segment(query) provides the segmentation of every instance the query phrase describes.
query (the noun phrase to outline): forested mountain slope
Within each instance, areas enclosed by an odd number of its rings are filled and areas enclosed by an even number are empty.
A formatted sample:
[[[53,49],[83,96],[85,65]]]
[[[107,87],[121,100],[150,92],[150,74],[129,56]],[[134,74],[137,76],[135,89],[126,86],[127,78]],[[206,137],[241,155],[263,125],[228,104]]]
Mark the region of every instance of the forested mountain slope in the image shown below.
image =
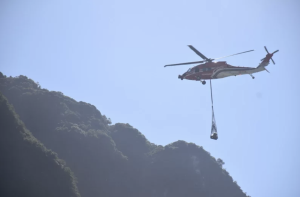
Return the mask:
[[[226,170],[222,169],[216,160],[201,147],[182,141],[178,141],[164,147],[150,143],[139,131],[128,124],[119,123],[114,125],[92,105],[82,102],[78,102],[58,92],[42,89],[38,84],[24,76],[12,78],[0,74],[0,90],[13,105],[28,129],[48,148],[58,153],[59,157],[65,160],[78,179],[78,186],[81,196],[86,197],[106,196],[151,197],[170,196],[174,197],[189,196],[211,196],[234,197],[245,197],[246,195],[233,180]]]
[[[45,148],[43,144],[38,141],[25,127],[23,123],[15,113],[12,106],[8,102],[6,98],[0,93],[0,145],[1,164],[0,165],[0,196],[7,197],[17,197],[21,196],[26,197],[50,197],[54,196],[61,197],[80,197],[75,181],[75,177],[69,168],[65,167],[64,161],[60,160],[55,153]]]

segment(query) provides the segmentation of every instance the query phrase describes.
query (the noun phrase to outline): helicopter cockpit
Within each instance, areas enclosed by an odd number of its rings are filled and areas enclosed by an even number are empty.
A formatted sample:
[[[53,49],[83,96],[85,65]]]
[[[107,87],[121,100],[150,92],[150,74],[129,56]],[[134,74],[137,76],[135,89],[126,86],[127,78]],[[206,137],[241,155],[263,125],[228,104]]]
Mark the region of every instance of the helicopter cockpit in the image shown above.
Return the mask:
[[[189,68],[186,72],[188,73],[192,71],[192,68]]]

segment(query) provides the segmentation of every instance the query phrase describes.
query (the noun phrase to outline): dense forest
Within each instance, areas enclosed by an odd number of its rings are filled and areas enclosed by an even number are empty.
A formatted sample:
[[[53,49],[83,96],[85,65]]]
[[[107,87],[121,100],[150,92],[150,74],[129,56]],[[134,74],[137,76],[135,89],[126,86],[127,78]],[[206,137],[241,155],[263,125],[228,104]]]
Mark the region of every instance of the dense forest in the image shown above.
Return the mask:
[[[45,148],[45,146],[41,143],[27,130],[14,111],[13,107],[9,105],[7,100],[0,92],[0,124],[1,128],[0,149],[1,160],[0,175],[0,196],[14,196],[35,197],[46,196],[44,197],[59,196],[78,197],[80,196],[77,189],[74,176],[70,169],[65,166],[65,162],[57,157],[57,154]]]
[[[178,141],[163,147],[149,142],[139,131],[130,125],[119,123],[112,125],[110,119],[100,113],[93,105],[83,102],[78,102],[60,92],[50,91],[44,89],[37,83],[25,76],[7,77],[0,72],[0,91],[7,99],[1,96],[1,142],[2,164],[0,181],[5,183],[5,187],[1,184],[1,192],[11,192],[8,196],[21,196],[15,191],[6,188],[14,187],[29,191],[28,187],[37,194],[43,192],[48,194],[38,196],[75,196],[90,197],[142,197],[165,197],[170,196],[175,197],[192,196],[215,197],[243,197],[247,196],[222,166],[222,159],[217,160],[201,147],[194,144]],[[29,181],[23,182],[24,175]],[[13,109],[8,103],[13,104]],[[18,115],[24,123],[19,120]]]

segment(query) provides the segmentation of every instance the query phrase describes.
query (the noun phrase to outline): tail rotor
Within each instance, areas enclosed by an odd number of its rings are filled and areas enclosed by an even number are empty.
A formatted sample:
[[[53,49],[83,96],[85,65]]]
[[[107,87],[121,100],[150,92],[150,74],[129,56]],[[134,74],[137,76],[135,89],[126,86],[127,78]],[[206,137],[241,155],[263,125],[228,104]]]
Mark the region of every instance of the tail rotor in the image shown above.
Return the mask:
[[[279,51],[279,50],[274,51],[273,53],[269,53],[265,45],[264,47],[267,53],[271,55],[271,59],[274,65],[275,65],[275,63],[273,59],[272,58],[273,55]],[[262,61],[266,58],[264,58],[260,61]]]

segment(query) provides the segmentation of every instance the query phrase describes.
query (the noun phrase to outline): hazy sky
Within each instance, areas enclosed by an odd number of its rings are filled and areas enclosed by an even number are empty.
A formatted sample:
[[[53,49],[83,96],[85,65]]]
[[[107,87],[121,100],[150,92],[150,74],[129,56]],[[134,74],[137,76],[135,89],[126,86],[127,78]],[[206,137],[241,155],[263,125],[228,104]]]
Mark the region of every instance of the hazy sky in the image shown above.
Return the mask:
[[[129,123],[143,133],[149,141],[156,144],[165,145],[178,140],[184,140],[202,146],[216,158],[223,158],[225,167],[245,192],[253,197],[283,197],[300,197],[300,144],[300,124],[299,117],[300,105],[299,80],[300,68],[300,0],[258,0],[254,1],[224,0],[215,1],[187,0],[143,1],[133,0],[97,1],[88,0],[82,1],[0,0],[0,71],[7,76],[25,75],[40,83],[43,88],[55,91],[60,91],[78,101],[84,101],[94,105],[114,123]],[[254,81],[249,75],[213,80],[214,107],[219,136],[219,140],[215,141],[209,138],[211,126],[211,109],[209,83],[203,86],[200,82],[180,80],[176,77],[189,69],[189,65],[163,68],[165,64],[202,60],[186,46],[191,44],[209,58],[214,58],[254,49],[253,52],[223,59],[233,66],[256,67],[266,54],[263,46],[267,46],[270,52],[280,49],[273,57],[277,65],[269,64],[268,69],[271,73],[263,72],[255,74]]]

